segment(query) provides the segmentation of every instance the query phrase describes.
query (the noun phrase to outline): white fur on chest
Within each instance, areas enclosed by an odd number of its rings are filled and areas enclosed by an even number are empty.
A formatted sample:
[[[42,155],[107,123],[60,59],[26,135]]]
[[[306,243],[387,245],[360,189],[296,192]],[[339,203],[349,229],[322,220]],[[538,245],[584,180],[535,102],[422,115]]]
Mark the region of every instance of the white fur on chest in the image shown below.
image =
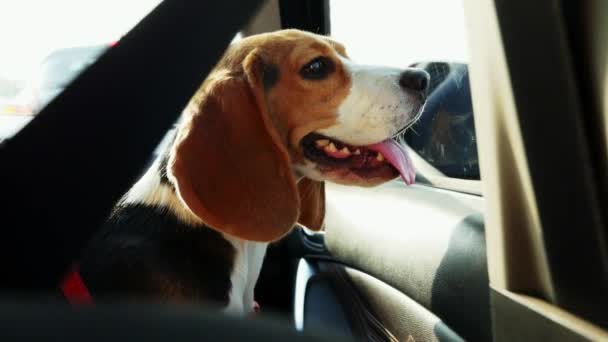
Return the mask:
[[[268,243],[263,243],[244,240],[225,235],[224,236],[234,247],[236,252],[235,256],[233,269],[230,277],[232,285],[229,298],[229,304],[224,311],[230,314],[241,315],[251,313],[254,305],[254,291],[264,259]]]

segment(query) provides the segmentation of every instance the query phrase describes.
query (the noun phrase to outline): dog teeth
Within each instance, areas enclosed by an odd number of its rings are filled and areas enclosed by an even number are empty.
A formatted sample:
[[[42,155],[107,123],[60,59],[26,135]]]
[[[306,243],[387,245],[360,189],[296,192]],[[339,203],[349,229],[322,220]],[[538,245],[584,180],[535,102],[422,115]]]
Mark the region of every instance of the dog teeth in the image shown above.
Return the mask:
[[[380,162],[384,161],[385,158],[384,157],[381,153],[378,153],[376,157],[376,160]]]
[[[325,145],[324,150],[327,152],[337,152],[337,149],[333,142],[331,142],[326,146]]]
[[[361,153],[360,149],[356,149],[353,153],[355,155],[360,155]]]
[[[331,142],[327,139],[318,139],[320,140],[316,140],[315,143],[316,147],[321,148],[322,148],[328,145]]]
[[[328,139],[319,139],[315,141],[315,145],[317,148],[322,150],[333,157],[338,158],[346,158],[352,155],[353,153],[358,155],[362,152],[358,149],[352,153],[348,146],[345,146],[341,144],[335,145],[338,144]],[[338,146],[343,146],[339,149]]]

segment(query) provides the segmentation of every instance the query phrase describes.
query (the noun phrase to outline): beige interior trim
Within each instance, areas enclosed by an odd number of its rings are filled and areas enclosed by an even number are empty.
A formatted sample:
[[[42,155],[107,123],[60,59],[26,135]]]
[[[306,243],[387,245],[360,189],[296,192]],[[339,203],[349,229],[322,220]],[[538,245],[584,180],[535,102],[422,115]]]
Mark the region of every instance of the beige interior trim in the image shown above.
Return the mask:
[[[536,293],[552,302],[554,295],[541,234],[541,226],[524,150],[518,119],[495,9],[494,1],[465,0],[464,4],[468,35],[470,62],[469,70],[479,152],[480,165],[486,208],[485,218],[489,276],[493,288],[510,290],[520,293]]]
[[[241,31],[243,36],[247,36],[260,33],[273,31],[281,29],[280,14],[279,5],[278,0],[266,0],[252,21],[245,26]]]
[[[442,176],[425,176],[426,181],[417,181],[417,183],[422,184],[427,184],[434,187],[442,189],[449,190],[471,194],[478,195],[482,195],[483,188],[482,186],[482,182],[478,180],[471,180],[454,178]]]
[[[608,332],[595,325],[572,314],[558,307],[547,302],[534,297],[518,294],[501,289],[494,288],[494,290],[517,303],[533,311],[538,313],[556,323],[582,336],[587,338],[591,341],[608,341]]]

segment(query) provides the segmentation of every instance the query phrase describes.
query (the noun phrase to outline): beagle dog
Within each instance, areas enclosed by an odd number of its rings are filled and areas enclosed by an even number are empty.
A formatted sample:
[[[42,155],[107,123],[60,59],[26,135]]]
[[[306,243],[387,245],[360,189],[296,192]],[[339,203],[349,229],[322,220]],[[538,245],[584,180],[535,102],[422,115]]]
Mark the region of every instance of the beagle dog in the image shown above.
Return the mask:
[[[121,199],[100,231],[84,251],[79,264],[79,275],[93,298],[125,298],[174,302],[214,303],[230,313],[245,314],[254,311],[254,289],[263,261],[268,243],[281,238],[298,222],[313,230],[321,230],[325,211],[324,181],[363,186],[373,186],[401,176],[408,185],[414,181],[414,168],[404,149],[391,138],[416,121],[424,102],[429,75],[420,69],[399,69],[358,65],[349,59],[343,46],[330,38],[296,30],[283,30],[249,37],[231,46],[187,105],[172,142],[137,183]]]

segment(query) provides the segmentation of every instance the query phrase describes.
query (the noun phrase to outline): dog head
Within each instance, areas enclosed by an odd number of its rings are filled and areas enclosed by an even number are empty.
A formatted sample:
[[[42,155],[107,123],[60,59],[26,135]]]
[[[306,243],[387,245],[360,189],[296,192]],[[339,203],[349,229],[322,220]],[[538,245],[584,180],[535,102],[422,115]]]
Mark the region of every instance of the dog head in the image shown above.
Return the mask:
[[[422,108],[429,75],[418,69],[394,69],[358,65],[350,61],[342,45],[326,37],[295,30],[286,30],[249,37],[231,46],[188,105],[169,159],[169,174],[180,198],[190,211],[208,225],[223,232],[248,240],[263,241],[275,240],[288,232],[297,220],[312,229],[321,228],[324,214],[324,196],[323,181],[366,186],[376,185],[401,175],[407,183],[412,183],[415,175],[411,162],[402,148],[390,138],[415,121]]]

